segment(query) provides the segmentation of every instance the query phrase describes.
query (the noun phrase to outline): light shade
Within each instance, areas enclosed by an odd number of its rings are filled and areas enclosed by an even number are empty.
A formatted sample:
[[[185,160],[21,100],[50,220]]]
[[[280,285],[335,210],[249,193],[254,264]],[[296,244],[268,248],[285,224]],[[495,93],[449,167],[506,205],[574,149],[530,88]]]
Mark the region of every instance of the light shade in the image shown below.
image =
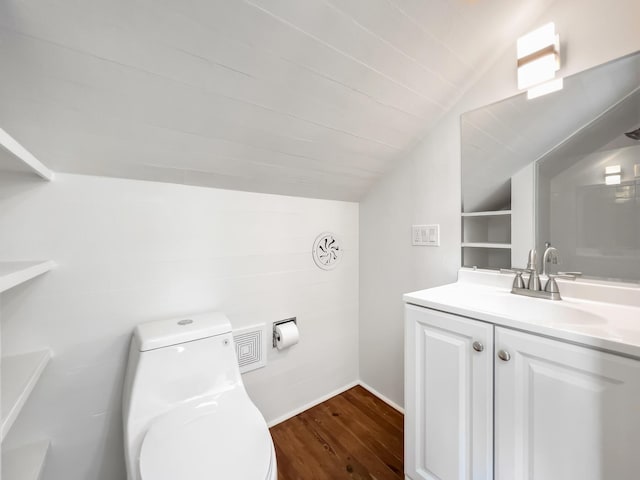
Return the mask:
[[[621,179],[622,173],[620,165],[612,165],[605,167],[605,185],[617,185],[621,184]]]
[[[524,89],[551,80],[555,77],[555,72],[560,69],[559,50],[559,36],[555,32],[555,24],[551,22],[519,38],[517,42],[518,76],[518,89]]]
[[[555,31],[555,24],[550,22],[527,34],[521,37],[517,41],[517,58],[519,60],[539,51],[544,48],[555,44],[557,40],[557,35]]]
[[[605,177],[605,184],[608,185],[619,185],[621,182],[621,175],[617,174],[618,175],[609,175]]]

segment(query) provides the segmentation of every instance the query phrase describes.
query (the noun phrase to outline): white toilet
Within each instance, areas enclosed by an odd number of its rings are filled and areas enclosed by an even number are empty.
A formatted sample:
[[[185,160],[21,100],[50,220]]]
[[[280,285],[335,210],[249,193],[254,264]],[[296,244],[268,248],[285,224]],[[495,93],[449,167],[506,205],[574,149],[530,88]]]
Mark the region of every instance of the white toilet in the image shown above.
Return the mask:
[[[272,440],[264,418],[246,393],[238,367],[230,324],[227,318],[221,312],[180,319],[140,324],[135,330],[131,344],[123,396],[123,415],[126,463],[128,480],[277,480],[276,458]]]

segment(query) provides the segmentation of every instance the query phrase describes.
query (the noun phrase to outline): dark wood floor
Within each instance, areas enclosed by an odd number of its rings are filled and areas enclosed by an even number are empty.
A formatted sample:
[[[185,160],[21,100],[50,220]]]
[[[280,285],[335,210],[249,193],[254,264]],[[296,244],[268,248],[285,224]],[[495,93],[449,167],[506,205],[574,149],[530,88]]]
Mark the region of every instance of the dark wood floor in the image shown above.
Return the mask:
[[[357,386],[272,428],[271,432],[275,446],[279,471],[278,480],[330,480],[353,479],[388,480],[403,479],[403,415],[361,387]]]

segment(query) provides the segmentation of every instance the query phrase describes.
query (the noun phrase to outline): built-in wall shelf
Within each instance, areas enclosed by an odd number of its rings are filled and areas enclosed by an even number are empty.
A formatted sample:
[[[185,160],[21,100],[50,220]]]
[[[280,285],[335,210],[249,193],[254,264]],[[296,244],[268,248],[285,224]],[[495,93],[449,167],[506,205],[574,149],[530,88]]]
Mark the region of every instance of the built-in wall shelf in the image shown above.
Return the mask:
[[[0,128],[0,171],[26,172],[35,174],[45,180],[49,181],[53,179],[54,173],[4,130]]]
[[[2,357],[0,361],[0,388],[1,396],[0,439],[3,443],[6,436],[11,429],[40,378],[51,357],[51,351],[46,350],[22,354]],[[0,128],[0,178],[13,181],[14,176],[10,173],[15,173],[15,179],[36,178],[51,181],[55,174],[4,129]],[[0,477],[4,480],[40,480],[50,444],[48,440],[18,448],[7,450],[2,448]],[[55,267],[54,261],[0,261],[0,293],[19,285],[47,272]]]
[[[461,213],[462,217],[473,217],[492,216],[511,215],[512,210],[500,210],[496,211],[491,211],[469,212],[465,212]]]
[[[461,248],[462,266],[466,267],[489,268],[508,268],[511,264],[511,223],[512,217],[510,208],[501,210],[461,212],[461,221],[462,231]]]
[[[50,441],[42,441],[37,443],[14,449],[2,453],[2,473],[1,478],[4,480],[40,480],[43,469],[50,446]]]
[[[51,357],[51,352],[46,350],[2,357],[1,362],[1,410],[2,414],[0,430],[0,435],[3,440],[18,416],[34,388]]]
[[[500,243],[478,242],[463,242],[462,247],[482,248],[495,249],[511,249],[511,244]]]
[[[51,261],[13,261],[9,262],[0,262],[0,293],[40,275],[45,273],[55,267],[55,262]]]

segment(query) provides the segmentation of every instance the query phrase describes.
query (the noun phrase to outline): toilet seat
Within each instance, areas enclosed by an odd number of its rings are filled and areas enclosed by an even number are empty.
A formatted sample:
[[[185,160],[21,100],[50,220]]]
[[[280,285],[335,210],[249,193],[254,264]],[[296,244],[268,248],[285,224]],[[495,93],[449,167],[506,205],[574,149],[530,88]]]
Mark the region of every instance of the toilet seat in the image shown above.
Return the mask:
[[[143,480],[174,480],[182,478],[192,480],[265,480],[271,472],[274,462],[272,441],[263,417],[244,391],[226,393],[200,401],[194,405],[180,407],[165,415],[151,426],[144,438],[140,456],[140,475]]]

